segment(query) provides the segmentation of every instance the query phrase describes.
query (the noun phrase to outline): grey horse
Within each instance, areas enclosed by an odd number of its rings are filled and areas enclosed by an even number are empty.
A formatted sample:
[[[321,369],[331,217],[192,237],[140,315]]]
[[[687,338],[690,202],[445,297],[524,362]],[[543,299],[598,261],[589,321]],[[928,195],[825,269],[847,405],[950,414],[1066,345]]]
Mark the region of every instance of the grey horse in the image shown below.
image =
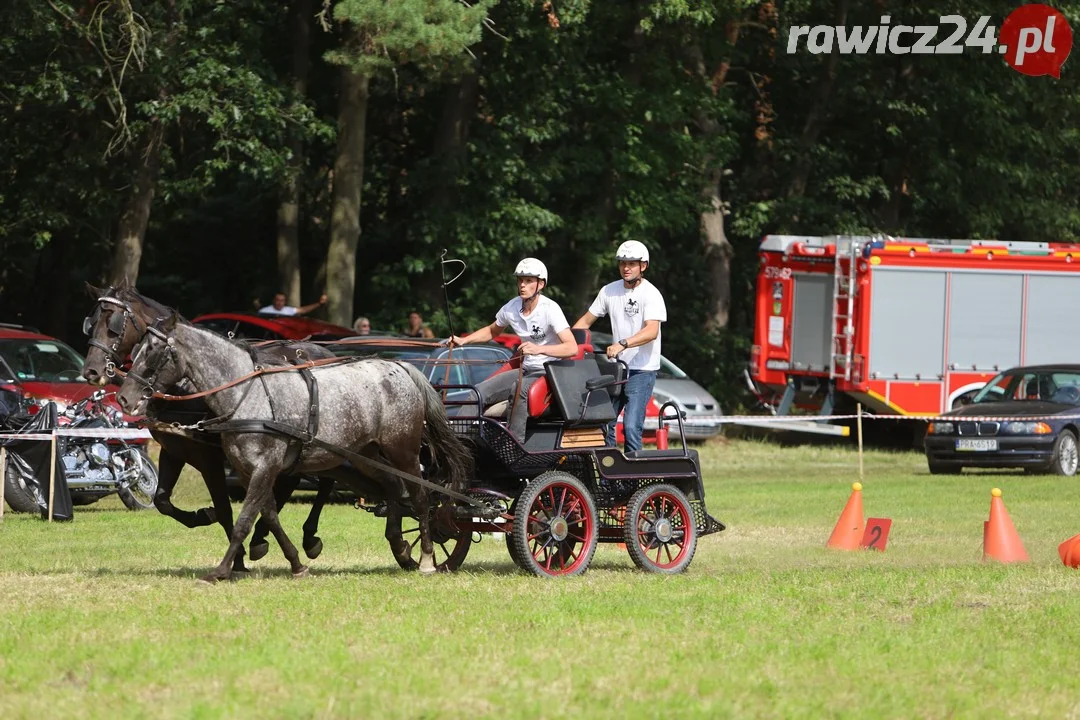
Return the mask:
[[[208,582],[224,580],[258,513],[265,518],[297,577],[309,572],[281,527],[271,493],[275,478],[288,468],[296,472],[318,474],[344,465],[344,458],[319,444],[306,443],[296,452],[289,434],[253,431],[250,425],[271,420],[290,427],[296,437],[309,430],[309,412],[315,396],[302,374],[295,370],[263,374],[256,382],[249,352],[238,344],[200,328],[180,323],[174,314],[157,327],[151,327],[135,351],[132,366],[116,397],[127,413],[140,414],[152,394],[187,377],[198,391],[214,390],[204,398],[216,416],[227,419],[222,431],[222,446],[234,468],[248,479],[247,494],[222,563],[202,579]],[[380,359],[360,359],[316,366],[308,370],[317,385],[317,440],[386,464],[400,472],[421,477],[421,453],[427,462],[428,478],[458,492],[464,487],[471,465],[469,452],[450,427],[441,400],[422,373],[409,364]],[[409,546],[390,530],[406,496],[419,523],[421,559],[418,567],[422,573],[436,572],[431,535],[431,492],[416,483],[405,483],[394,474],[357,467],[385,487],[389,510],[386,536],[396,556],[408,555]]]
[[[178,432],[167,427],[172,423],[191,424],[207,417],[209,410],[202,400],[185,401],[152,401],[147,408],[147,416],[159,423],[151,427],[151,433],[160,446],[158,488],[153,501],[158,511],[190,528],[220,523],[227,537],[232,537],[233,515],[224,472],[226,463],[219,436],[203,432]],[[84,322],[84,332],[91,339],[82,374],[90,384],[105,385],[114,368],[122,365],[150,325],[176,312],[128,286],[97,288],[87,284],[87,289],[97,302]],[[249,347],[255,361],[264,365],[298,364],[314,359],[333,357],[333,353],[321,346],[310,343],[283,341]],[[200,471],[214,506],[194,511],[181,510],[172,504],[172,495],[185,463]],[[318,492],[305,523],[303,545],[307,556],[314,559],[322,552],[322,543],[317,534],[321,510],[329,498],[334,482],[332,478],[320,477],[318,483]],[[268,550],[266,522],[261,520],[256,525],[251,544],[251,560],[258,560]],[[279,510],[299,484],[299,476],[280,477],[275,486],[275,496]],[[241,551],[234,560],[233,572],[247,572]],[[180,388],[169,388],[173,394],[185,394]]]

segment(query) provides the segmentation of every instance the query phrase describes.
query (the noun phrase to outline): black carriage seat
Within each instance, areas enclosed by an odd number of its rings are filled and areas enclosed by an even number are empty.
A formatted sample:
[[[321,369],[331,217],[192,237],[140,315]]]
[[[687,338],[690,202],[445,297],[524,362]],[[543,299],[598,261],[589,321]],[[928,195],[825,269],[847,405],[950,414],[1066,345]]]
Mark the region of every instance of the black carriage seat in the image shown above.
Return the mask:
[[[586,353],[585,359],[594,359],[602,375],[606,375],[614,377],[616,383],[607,387],[607,391],[612,401],[622,396],[625,378],[625,365],[607,357],[605,353]]]
[[[540,379],[530,387],[528,398],[529,418],[546,419],[552,418],[557,415],[551,405],[548,378],[544,377]],[[572,332],[578,345],[578,352],[574,359],[578,360],[584,357],[588,357],[592,350],[591,335],[589,329],[577,328],[571,328]],[[510,401],[501,401],[491,405],[484,410],[483,415],[488,418],[503,419],[508,418],[511,405]],[[505,366],[495,373],[516,371],[520,358],[511,359]]]
[[[603,375],[595,359],[549,361],[545,366],[546,374],[554,405],[567,425],[602,425],[617,419],[609,395],[602,386],[590,392],[587,388],[588,384],[594,385]]]

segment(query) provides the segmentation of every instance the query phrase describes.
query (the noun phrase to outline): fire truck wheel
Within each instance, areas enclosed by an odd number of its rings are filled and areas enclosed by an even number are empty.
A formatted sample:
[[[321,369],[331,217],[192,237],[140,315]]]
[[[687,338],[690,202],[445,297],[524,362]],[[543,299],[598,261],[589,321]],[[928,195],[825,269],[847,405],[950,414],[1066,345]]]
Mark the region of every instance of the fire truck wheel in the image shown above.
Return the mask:
[[[962,466],[960,465],[944,462],[936,462],[928,459],[928,464],[929,470],[932,475],[956,475],[961,474]]]
[[[1071,431],[1066,429],[1061,432],[1055,443],[1053,457],[1049,469],[1051,473],[1061,476],[1072,476],[1076,474],[1078,467],[1078,445],[1077,436]]]

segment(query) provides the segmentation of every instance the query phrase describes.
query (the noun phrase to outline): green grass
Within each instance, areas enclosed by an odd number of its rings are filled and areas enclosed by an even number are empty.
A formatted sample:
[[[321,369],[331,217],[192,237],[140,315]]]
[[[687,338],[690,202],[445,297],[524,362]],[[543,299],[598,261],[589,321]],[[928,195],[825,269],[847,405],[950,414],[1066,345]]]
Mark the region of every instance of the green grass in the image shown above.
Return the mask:
[[[51,524],[9,513],[0,527],[0,718],[107,717],[385,717],[392,718],[735,717],[1067,717],[1079,715],[1080,576],[1059,564],[1056,544],[1080,531],[1077,480],[995,474],[930,477],[920,454],[872,452],[865,457],[865,514],[894,519],[887,552],[836,552],[823,547],[857,477],[857,456],[848,448],[788,448],[740,440],[702,448],[709,510],[730,529],[702,540],[688,573],[673,578],[642,574],[616,546],[601,545],[591,569],[582,578],[546,581],[517,572],[500,543],[484,539],[457,574],[423,577],[398,571],[382,538],[381,521],[343,504],[325,510],[321,534],[327,547],[308,578],[295,582],[275,545],[250,579],[209,588],[194,581],[225,552],[224,535],[214,528],[189,530],[153,512],[129,513],[114,498],[77,511],[73,524]],[[1000,488],[1033,562],[1007,566],[981,563],[982,528],[994,486]],[[200,481],[192,475],[182,480],[177,504],[191,509],[207,502]],[[307,504],[288,506],[283,520],[297,541]]]

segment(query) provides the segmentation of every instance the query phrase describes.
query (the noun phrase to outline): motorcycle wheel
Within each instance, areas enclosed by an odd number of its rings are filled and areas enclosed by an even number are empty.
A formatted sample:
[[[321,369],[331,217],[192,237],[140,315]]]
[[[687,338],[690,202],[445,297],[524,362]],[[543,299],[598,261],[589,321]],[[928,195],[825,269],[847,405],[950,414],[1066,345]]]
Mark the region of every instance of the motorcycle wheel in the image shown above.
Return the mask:
[[[153,501],[158,485],[158,475],[157,470],[149,456],[142,448],[138,450],[142,460],[142,471],[138,480],[128,488],[119,490],[118,495],[125,506],[130,510],[143,510],[155,507]]]
[[[14,512],[39,513],[44,503],[44,499],[39,498],[39,491],[32,485],[26,481],[12,453],[8,452],[4,469],[5,499],[7,503]]]

